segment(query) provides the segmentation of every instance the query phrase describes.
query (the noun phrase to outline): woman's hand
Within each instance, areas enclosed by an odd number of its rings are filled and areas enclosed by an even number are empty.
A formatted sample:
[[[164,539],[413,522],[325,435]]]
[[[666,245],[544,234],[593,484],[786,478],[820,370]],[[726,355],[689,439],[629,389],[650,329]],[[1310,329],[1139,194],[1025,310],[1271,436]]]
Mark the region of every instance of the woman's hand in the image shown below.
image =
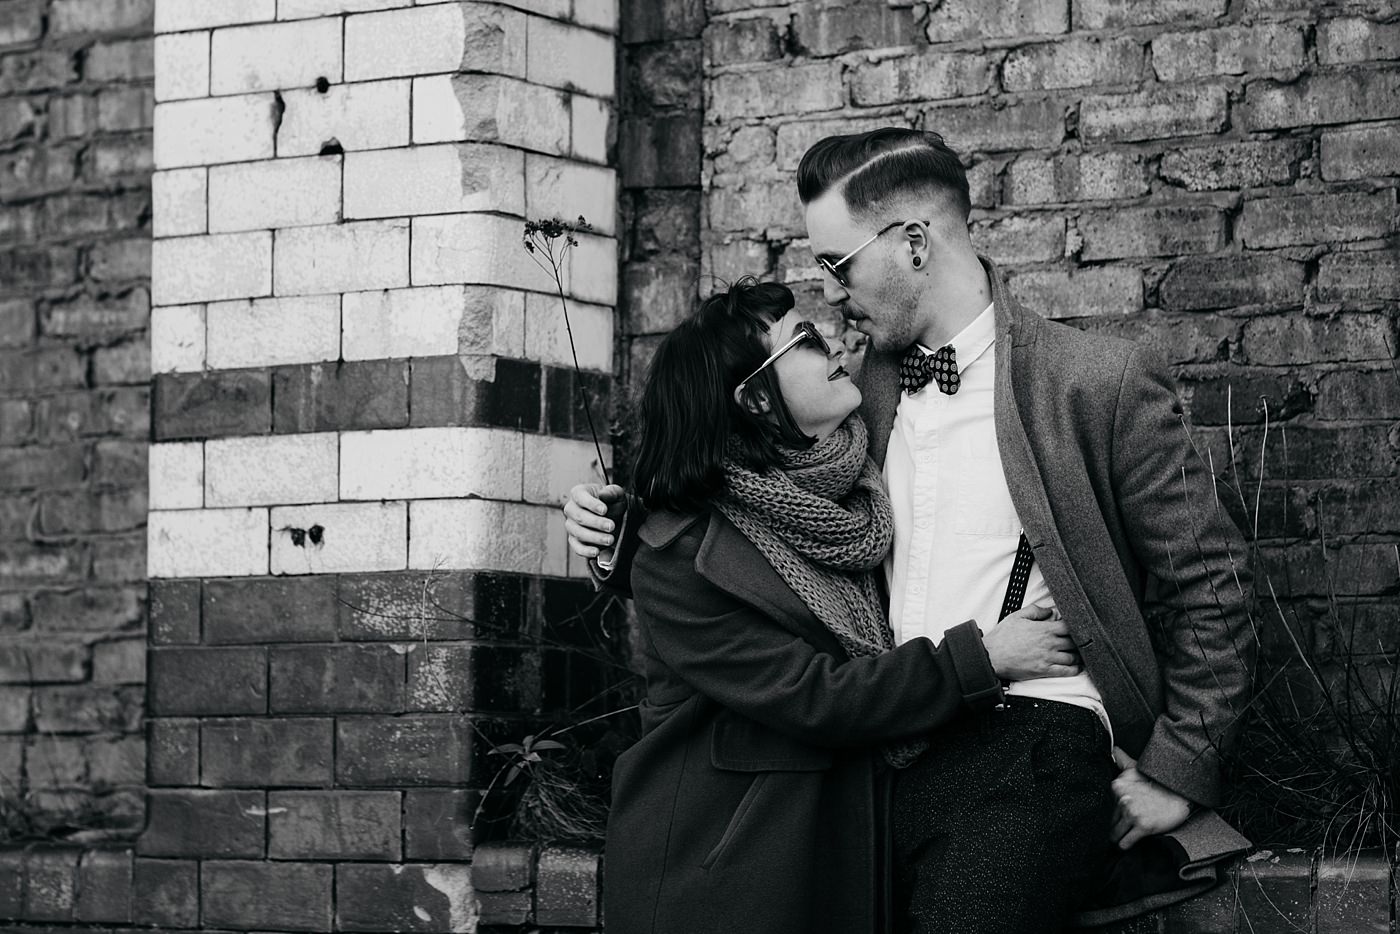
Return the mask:
[[[1048,677],[1063,677],[1077,674],[1083,669],[1066,623],[1049,608],[1033,604],[1009,615],[984,635],[983,642],[995,673],[1002,681],[1022,681]]]
[[[602,551],[611,550],[615,540],[613,533],[626,511],[626,501],[622,487],[615,484],[605,486],[593,483],[575,485],[564,499],[563,509],[570,550],[582,558],[597,558]]]
[[[1169,832],[1184,823],[1190,815],[1192,806],[1189,800],[1141,774],[1136,768],[1136,760],[1114,745],[1112,752],[1115,762],[1122,771],[1112,784],[1117,801],[1113,822],[1112,836],[1120,849],[1127,850],[1145,836]]]

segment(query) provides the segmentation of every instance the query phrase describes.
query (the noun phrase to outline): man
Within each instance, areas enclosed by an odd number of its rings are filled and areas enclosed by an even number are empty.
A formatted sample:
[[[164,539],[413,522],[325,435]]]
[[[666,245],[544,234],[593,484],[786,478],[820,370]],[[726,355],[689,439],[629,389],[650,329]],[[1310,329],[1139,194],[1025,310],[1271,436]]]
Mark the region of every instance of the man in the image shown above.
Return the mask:
[[[929,752],[896,779],[893,813],[897,902],[909,931],[1060,931],[1107,869],[1099,860],[1108,836],[1133,857],[1114,866],[1096,921],[1143,910],[1209,883],[1209,862],[1245,844],[1208,810],[1221,801],[1220,758],[1247,700],[1255,644],[1244,611],[1249,582],[1240,535],[1216,503],[1209,473],[1192,449],[1170,378],[1142,348],[1047,321],[1014,301],[994,264],[976,255],[968,234],[969,197],[963,166],[937,134],[890,128],[821,140],[805,154],[797,175],[812,249],[824,274],[824,297],[869,339],[859,378],[872,458],[882,466],[895,509],[895,543],[887,565],[891,623],[899,640],[940,634],[968,617],[987,627],[1022,602],[1054,605],[1068,622],[1085,667],[1083,675],[1009,685],[1006,707],[936,734]],[[606,544],[596,488],[577,488],[565,510],[576,553]],[[1142,612],[1149,601],[1166,614],[1151,632]],[[1107,728],[1122,773],[1112,778],[1108,739]]]

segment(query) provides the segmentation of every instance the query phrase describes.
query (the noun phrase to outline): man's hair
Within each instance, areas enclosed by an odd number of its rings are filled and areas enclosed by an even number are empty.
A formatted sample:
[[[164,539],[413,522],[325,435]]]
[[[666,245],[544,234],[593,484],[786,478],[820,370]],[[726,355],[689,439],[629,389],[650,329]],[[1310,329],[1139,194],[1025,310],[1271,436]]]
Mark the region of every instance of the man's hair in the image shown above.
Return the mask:
[[[638,408],[641,426],[633,472],[634,486],[649,509],[698,512],[725,489],[723,463],[730,443],[733,455],[760,473],[782,465],[781,447],[804,449],[816,440],[801,431],[784,401],[774,369],[769,366],[747,382],[745,395],[763,394],[770,410],[761,415],[734,401],[734,388],[770,355],[763,336],[795,303],[791,290],[780,284],[744,277],[727,289],[704,300],[696,312],[663,338],[650,367]]]
[[[887,212],[891,203],[910,196],[940,198],[965,224],[971,208],[967,176],[958,156],[936,132],[886,127],[859,134],[831,136],[819,141],[806,151],[799,165],[797,177],[800,198],[805,205],[839,185],[851,215],[863,218]]]

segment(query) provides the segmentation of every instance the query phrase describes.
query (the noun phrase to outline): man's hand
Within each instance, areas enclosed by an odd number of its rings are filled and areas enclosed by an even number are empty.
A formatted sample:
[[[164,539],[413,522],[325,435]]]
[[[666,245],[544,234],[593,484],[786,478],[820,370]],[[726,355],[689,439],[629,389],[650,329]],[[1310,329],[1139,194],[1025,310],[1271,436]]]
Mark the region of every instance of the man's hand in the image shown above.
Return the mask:
[[[1037,605],[1032,605],[1009,615],[984,635],[983,642],[995,672],[1002,681],[1022,681],[1048,677],[1062,677],[1078,674],[1082,668],[1067,626],[1062,619],[1055,618],[1051,609]]]
[[[1169,832],[1185,822],[1191,813],[1191,801],[1141,774],[1136,768],[1136,760],[1115,745],[1112,750],[1115,762],[1122,771],[1111,785],[1118,800],[1113,823],[1112,836],[1121,850],[1127,850],[1145,836]]]
[[[613,532],[627,510],[623,488],[615,483],[605,486],[594,483],[575,485],[562,503],[570,549],[577,555],[584,558],[597,558],[602,550],[610,550],[614,544]]]

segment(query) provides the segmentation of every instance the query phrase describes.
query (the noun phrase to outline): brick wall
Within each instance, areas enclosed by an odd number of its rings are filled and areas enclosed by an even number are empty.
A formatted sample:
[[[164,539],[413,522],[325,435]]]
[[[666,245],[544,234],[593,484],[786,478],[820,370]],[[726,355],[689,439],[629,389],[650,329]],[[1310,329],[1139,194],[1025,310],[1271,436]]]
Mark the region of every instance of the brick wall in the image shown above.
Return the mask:
[[[793,179],[799,156],[819,137],[892,123],[939,131],[966,157],[972,190],[974,242],[1006,267],[1018,297],[1048,316],[1157,345],[1174,365],[1198,424],[1223,465],[1229,456],[1222,434],[1232,423],[1244,477],[1257,478],[1267,405],[1269,434],[1258,528],[1278,586],[1307,627],[1323,617],[1330,578],[1360,632],[1393,649],[1400,637],[1396,621],[1400,388],[1394,364],[1400,291],[1396,188],[1400,165],[1400,25],[1385,2],[1037,0],[1032,2],[854,3],[714,0],[705,30],[704,265],[724,280],[747,272],[776,276],[820,307],[820,282],[806,242]]]
[[[146,452],[149,423],[148,354],[152,60],[151,1],[8,0],[0,5],[0,835],[80,831],[89,836],[138,831],[144,819],[142,705],[144,675]]]

